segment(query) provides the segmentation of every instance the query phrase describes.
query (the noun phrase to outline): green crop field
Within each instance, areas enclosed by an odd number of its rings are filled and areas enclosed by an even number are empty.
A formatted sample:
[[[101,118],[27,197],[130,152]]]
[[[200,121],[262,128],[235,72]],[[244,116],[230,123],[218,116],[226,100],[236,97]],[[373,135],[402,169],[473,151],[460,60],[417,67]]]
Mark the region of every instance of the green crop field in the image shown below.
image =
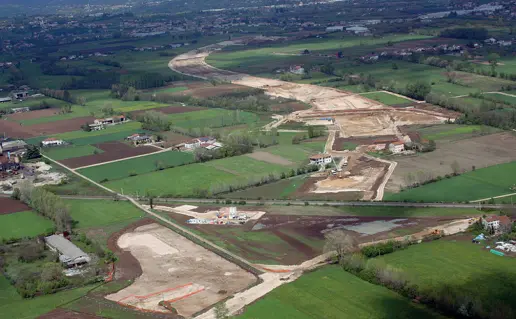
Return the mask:
[[[226,197],[231,198],[240,198],[249,199],[253,198],[274,199],[278,199],[287,198],[293,193],[301,186],[305,183],[305,177],[293,177],[295,178],[286,179],[276,182],[235,192],[227,194]]]
[[[358,38],[356,37],[321,39],[314,39],[295,41],[288,45],[282,44],[274,44],[264,48],[241,50],[238,48],[233,51],[210,55],[207,60],[209,64],[220,68],[229,69],[236,69],[240,66],[246,67],[266,64],[273,65],[279,61],[283,61],[283,63],[290,63],[294,60],[298,61],[301,59],[313,60],[313,57],[278,55],[278,53],[298,54],[306,49],[320,53],[328,53],[347,48],[369,45],[385,44],[389,42],[397,42],[418,39],[430,38],[430,37],[418,35],[392,35],[381,38],[365,37]],[[233,48],[228,49],[233,50]]]
[[[88,132],[82,130],[69,132],[53,135],[51,136],[67,141],[78,139],[97,136],[110,134],[124,131],[128,131],[137,129],[141,129],[141,123],[132,121],[134,122],[130,122],[122,124],[110,126],[103,130],[94,131]]]
[[[511,105],[516,105],[516,96],[510,96],[502,94],[496,93],[485,93],[484,96],[488,97],[488,98],[496,100],[496,101]]]
[[[247,184],[249,179],[256,179],[274,173],[278,174],[290,170],[289,167],[267,163],[243,155],[234,157],[211,161],[206,163],[194,164],[177,167],[140,175],[119,180],[106,182],[104,185],[109,188],[120,191],[123,189],[124,193],[129,194],[134,194],[138,192],[142,194],[149,191],[159,195],[188,196],[199,190],[206,190],[215,189],[219,186],[224,185]]]
[[[514,186],[516,179],[516,162],[512,162],[479,169],[454,177],[411,189],[399,193],[387,195],[385,200],[396,201],[413,201],[436,202],[456,202],[477,200],[510,193],[515,192],[510,188]]]
[[[85,156],[92,155],[96,153],[102,153],[103,151],[94,147],[90,145],[83,145],[81,146],[75,146],[59,147],[44,149],[44,155],[45,155],[55,160],[61,160]]]
[[[322,151],[324,147],[325,142],[311,142],[316,144],[307,145],[307,143],[284,145],[275,146],[264,149],[264,151],[272,154],[280,156],[293,162],[299,164],[306,163],[307,165],[309,156],[314,154],[315,152]]]
[[[408,99],[397,96],[389,93],[383,92],[370,92],[368,93],[361,93],[360,95],[370,99],[375,100],[381,103],[391,106],[391,105],[395,105],[411,103],[412,101]]]
[[[259,121],[259,117],[253,113],[242,111],[238,111],[219,109],[209,109],[200,111],[181,113],[173,114],[168,116],[173,126],[177,126],[185,128],[220,127],[254,123]]]
[[[43,103],[47,103],[51,108],[55,108],[59,109],[59,108],[67,103],[63,101],[51,98],[45,97],[41,97],[43,98],[33,98],[25,100],[22,102],[18,101],[14,101],[10,102],[0,103],[0,109],[18,108],[23,107],[32,107],[41,105]]]
[[[418,130],[422,137],[429,140],[442,140],[454,138],[459,138],[463,136],[471,136],[471,134],[490,134],[498,132],[499,130],[495,128],[486,126],[478,125],[464,125],[450,124],[448,125],[438,125],[426,127]]]
[[[22,297],[19,295],[14,286],[12,286],[8,280],[2,275],[0,275],[0,308],[5,305],[22,300]]]
[[[285,318],[308,319],[340,319],[345,318],[362,319],[411,318],[443,318],[437,314],[418,305],[383,287],[371,284],[358,278],[336,266],[328,266],[304,275],[294,282],[281,286],[253,304],[247,307],[243,315],[238,316],[239,319],[281,319]]]
[[[27,211],[4,215],[0,215],[0,239],[20,238],[27,237],[32,237],[49,232],[53,229],[53,223],[49,220],[42,217],[31,211]]]
[[[126,220],[131,220],[140,218],[145,214],[129,202],[106,200],[77,200],[67,200],[66,202],[69,206],[72,219],[78,222],[77,228],[86,228],[104,226]]]
[[[152,172],[157,170],[160,167],[167,168],[192,163],[194,160],[193,153],[170,151],[157,154],[153,154],[146,156],[93,167],[82,169],[77,171],[89,178],[98,182],[106,179],[111,181],[128,177],[132,175],[138,175]]]
[[[59,292],[55,294],[42,296],[31,299],[13,300],[6,304],[0,304],[0,313],[3,318],[29,319],[36,318],[62,305],[77,299],[87,294],[92,289],[96,286],[89,286],[63,291]],[[4,292],[2,289],[0,295],[4,296]]]
[[[399,251],[377,258],[394,267],[400,269],[406,273],[410,281],[418,285],[420,289],[436,290],[446,285],[448,289],[460,291],[462,293],[466,292],[482,301],[483,306],[492,307],[500,302],[511,307],[514,314],[516,307],[515,301],[516,297],[516,259],[509,257],[502,257],[491,254],[488,250],[482,249],[484,245],[476,245],[468,241],[440,240],[412,246],[404,250]]]
[[[187,87],[166,87],[168,88],[156,89],[158,90],[153,90],[153,92],[158,93],[172,93],[184,91],[188,89]]]

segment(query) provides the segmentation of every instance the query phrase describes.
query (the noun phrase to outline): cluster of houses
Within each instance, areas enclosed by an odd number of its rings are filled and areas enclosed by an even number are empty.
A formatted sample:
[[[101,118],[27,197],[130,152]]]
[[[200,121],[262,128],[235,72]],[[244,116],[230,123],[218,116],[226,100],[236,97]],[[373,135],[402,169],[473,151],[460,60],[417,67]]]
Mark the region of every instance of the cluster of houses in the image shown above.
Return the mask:
[[[74,55],[64,56],[60,57],[60,60],[63,61],[71,61],[80,60],[84,59],[88,57],[105,57],[109,55],[104,53],[98,52],[94,52],[96,53],[92,53],[84,55]]]
[[[219,142],[214,137],[206,136],[208,137],[203,137],[195,138],[186,142],[179,144],[175,146],[177,149],[183,150],[192,151],[196,149],[203,148],[207,150],[215,150],[220,148],[224,145],[223,144]]]
[[[22,168],[21,163],[21,158],[25,153],[27,148],[27,144],[21,140],[14,140],[6,138],[0,140],[0,177],[5,177],[11,174],[16,174]]]
[[[343,26],[329,26],[325,28],[326,32],[341,32],[345,31],[356,35],[367,36],[371,35],[369,28],[362,26],[355,25],[353,26],[347,26],[349,27]]]
[[[155,143],[156,139],[153,135],[144,134],[137,133],[126,137],[126,140],[132,142],[134,146],[140,145],[147,144]]]
[[[184,46],[188,46],[191,44],[188,42],[183,42],[179,43],[176,43],[164,45],[147,46],[143,47],[134,48],[131,50],[139,52],[151,51],[155,51],[168,49],[172,49],[179,48]]]
[[[387,150],[391,152],[393,154],[400,154],[404,152],[405,152],[405,142],[400,140],[394,139],[377,139],[379,140],[374,140],[368,147],[369,151],[383,151]]]
[[[441,45],[428,47],[417,47],[391,51],[385,51],[378,53],[370,54],[360,57],[361,60],[365,62],[373,62],[378,60],[381,58],[390,58],[410,56],[415,53],[439,54],[462,53],[464,48],[463,46],[454,44],[450,45],[446,44]]]
[[[122,124],[129,121],[125,116],[126,115],[117,115],[119,116],[114,116],[106,118],[99,119],[95,119],[93,124],[89,124],[89,126],[92,131],[96,131],[100,130],[105,129],[106,126],[121,124]]]
[[[513,45],[514,41],[512,40],[498,40],[492,37],[487,39],[483,42],[487,45],[497,45],[501,47],[505,47]]]

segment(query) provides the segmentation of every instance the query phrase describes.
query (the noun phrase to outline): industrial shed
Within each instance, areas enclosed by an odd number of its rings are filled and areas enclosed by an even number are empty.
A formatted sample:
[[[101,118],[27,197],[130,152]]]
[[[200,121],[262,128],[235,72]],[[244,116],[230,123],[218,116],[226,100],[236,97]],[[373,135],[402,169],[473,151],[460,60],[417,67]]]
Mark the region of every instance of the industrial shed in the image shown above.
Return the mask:
[[[89,263],[91,260],[87,253],[84,252],[74,244],[62,236],[58,235],[52,235],[45,238],[46,245],[53,251],[59,252],[59,259],[65,266],[70,267],[74,267],[78,265]]]

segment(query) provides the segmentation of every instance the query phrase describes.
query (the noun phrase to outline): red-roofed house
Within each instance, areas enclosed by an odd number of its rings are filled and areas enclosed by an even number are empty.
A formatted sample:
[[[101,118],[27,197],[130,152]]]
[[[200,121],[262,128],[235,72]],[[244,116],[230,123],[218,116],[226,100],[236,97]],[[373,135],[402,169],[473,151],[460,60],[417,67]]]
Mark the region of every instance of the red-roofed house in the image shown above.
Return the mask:
[[[389,144],[389,149],[393,154],[397,154],[402,152],[405,150],[404,146],[404,142],[402,141],[397,141]]]
[[[483,225],[486,230],[492,230],[495,232],[510,232],[512,227],[512,220],[507,216],[489,216],[484,218],[484,216],[481,220]]]

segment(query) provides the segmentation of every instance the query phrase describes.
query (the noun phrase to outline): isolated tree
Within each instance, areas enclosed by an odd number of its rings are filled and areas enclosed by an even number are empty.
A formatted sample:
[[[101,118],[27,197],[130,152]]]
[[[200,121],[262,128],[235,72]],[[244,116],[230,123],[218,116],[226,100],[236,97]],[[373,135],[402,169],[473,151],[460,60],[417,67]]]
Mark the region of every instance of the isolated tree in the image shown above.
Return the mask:
[[[325,253],[332,252],[336,252],[337,256],[339,260],[345,255],[353,252],[358,249],[358,244],[355,238],[347,234],[342,230],[335,230],[325,234],[325,240],[324,251]]]
[[[328,64],[323,65],[320,69],[321,72],[326,74],[329,75],[333,75],[335,71],[335,67],[330,63],[326,63]]]
[[[498,64],[500,57],[500,55],[496,53],[490,53],[487,58],[489,63],[490,64],[492,73],[495,73],[496,67]]]
[[[229,318],[229,311],[225,303],[226,302],[222,302],[218,304],[217,304],[214,309],[216,319],[225,319]]]
[[[27,160],[39,158],[41,157],[40,148],[34,145],[28,145],[27,150],[24,156],[25,156],[26,161]]]

